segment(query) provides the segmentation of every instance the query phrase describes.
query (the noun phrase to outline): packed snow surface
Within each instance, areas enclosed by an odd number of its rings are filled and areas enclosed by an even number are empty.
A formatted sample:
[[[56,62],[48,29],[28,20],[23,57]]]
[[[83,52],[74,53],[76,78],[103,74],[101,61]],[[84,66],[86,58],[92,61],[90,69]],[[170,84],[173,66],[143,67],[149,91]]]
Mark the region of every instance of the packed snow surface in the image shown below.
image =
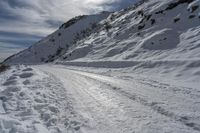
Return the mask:
[[[67,67],[60,65],[38,65],[34,66],[17,66],[12,68],[1,76],[0,104],[1,108],[0,113],[0,132],[7,133],[13,132],[20,133],[68,133],[72,132],[83,133],[123,133],[121,132],[130,133],[158,133],[162,132],[187,133],[195,133],[200,132],[200,93],[198,84],[188,87],[189,84],[183,84],[180,82],[173,82],[173,80],[161,79],[124,72],[122,74],[121,70],[97,69],[86,68],[83,70],[73,67]]]

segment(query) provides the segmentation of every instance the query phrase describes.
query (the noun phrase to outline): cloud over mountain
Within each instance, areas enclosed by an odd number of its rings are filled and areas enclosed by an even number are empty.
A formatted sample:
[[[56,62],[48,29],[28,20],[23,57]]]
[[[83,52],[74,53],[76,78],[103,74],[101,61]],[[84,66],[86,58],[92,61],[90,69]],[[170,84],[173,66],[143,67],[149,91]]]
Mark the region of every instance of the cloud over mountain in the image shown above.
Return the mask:
[[[66,0],[9,0],[0,0],[0,23],[1,21],[0,28],[0,49],[10,49],[10,45],[28,46],[33,43],[57,29],[59,25],[73,17],[78,15],[87,14],[91,14],[106,10],[110,11],[126,7],[135,0],[70,0],[72,1]]]

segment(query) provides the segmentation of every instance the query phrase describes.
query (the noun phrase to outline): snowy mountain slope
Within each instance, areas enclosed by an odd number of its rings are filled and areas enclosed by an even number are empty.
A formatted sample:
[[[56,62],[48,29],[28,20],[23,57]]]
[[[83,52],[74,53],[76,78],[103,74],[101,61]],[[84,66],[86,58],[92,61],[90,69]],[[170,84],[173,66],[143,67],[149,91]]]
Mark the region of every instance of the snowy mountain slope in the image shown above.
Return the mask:
[[[6,63],[19,64],[31,64],[45,62],[51,62],[56,59],[68,50],[77,40],[86,36],[90,34],[92,26],[103,19],[105,19],[109,14],[109,12],[103,12],[101,13],[96,15],[84,16],[75,17],[64,24],[56,31],[47,37],[43,39],[29,48],[17,54],[12,56],[5,61]]]
[[[150,60],[186,60],[190,59],[199,60],[200,55],[199,51],[200,23],[200,0],[175,0],[177,1],[170,0],[168,1],[155,0],[151,1],[148,1],[136,8],[135,6],[113,13],[107,18],[108,13],[103,13],[99,15],[84,16],[73,19],[78,23],[74,24],[72,18],[70,26],[70,20],[66,30],[63,26],[57,31],[40,42],[34,45],[30,48],[11,58],[6,61],[8,63],[29,63],[50,62],[56,60],[59,56],[63,56],[59,60],[69,61],[77,59],[80,60],[130,60],[143,60],[141,59]],[[104,21],[100,22],[102,19],[106,19]]]
[[[137,73],[154,74],[167,76],[187,79],[188,76],[198,81],[200,76],[200,18],[200,0],[170,0],[166,1],[158,0],[148,0],[136,6],[132,6],[128,8],[111,14],[104,12],[98,15],[76,17],[61,26],[60,29],[43,40],[24,51],[7,59],[4,63],[13,64],[31,64],[49,62],[55,62],[61,64],[77,66],[104,67],[115,68],[119,68],[132,67],[131,71]]]
[[[193,80],[198,81],[200,76],[200,5],[200,0],[170,0],[166,1],[158,0],[151,0],[143,2],[136,6],[132,6],[126,9],[110,14],[105,12],[98,15],[76,17],[61,26],[60,29],[43,40],[24,51],[7,59],[4,63],[13,64],[29,64],[53,62],[61,64],[77,66],[103,67],[116,68],[133,67],[129,70],[136,72],[134,73],[154,74],[161,76],[166,76],[186,79],[189,77]]]
[[[121,68],[130,67],[132,68],[126,71],[132,71],[135,73],[139,73],[163,76],[170,78],[176,77],[177,78],[196,80],[198,82],[200,79],[200,9],[200,0],[188,0],[166,1],[152,0],[154,1],[149,1],[136,8],[132,7],[112,14],[103,22],[100,22],[104,25],[99,31],[77,42],[76,46],[56,61],[58,63],[76,66],[110,68]]]
[[[199,44],[200,17],[199,19],[200,8],[198,7],[194,12],[190,9],[196,6],[200,6],[198,0],[190,4],[186,3],[182,3],[173,9],[163,10],[167,8],[173,1],[164,2],[160,1],[159,2],[154,0],[153,2],[149,2],[134,10],[130,10],[112,14],[106,21],[109,26],[109,30],[103,29],[97,33],[93,34],[86,38],[85,38],[78,42],[77,47],[70,53],[71,57],[70,57],[65,60],[72,60],[76,59],[81,60],[134,60],[158,60],[162,59],[169,60],[176,60],[199,59],[200,55],[199,53],[200,49]],[[77,49],[83,48],[83,53],[85,53],[85,47],[92,47],[92,49],[87,51],[87,53],[83,58],[76,55],[82,52],[77,52],[76,53]]]

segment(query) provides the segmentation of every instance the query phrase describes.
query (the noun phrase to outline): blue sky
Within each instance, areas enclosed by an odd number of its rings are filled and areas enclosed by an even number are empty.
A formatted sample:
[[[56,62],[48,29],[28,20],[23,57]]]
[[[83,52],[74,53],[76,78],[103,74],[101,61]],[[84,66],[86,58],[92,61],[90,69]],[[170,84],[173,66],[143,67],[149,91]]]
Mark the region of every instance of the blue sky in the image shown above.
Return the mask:
[[[79,15],[96,13],[104,10],[111,11],[120,9],[126,7],[134,2],[134,0],[0,0],[0,57],[0,61],[14,53],[15,53],[33,44],[42,38],[46,36],[56,30],[60,25],[68,20],[73,17]]]

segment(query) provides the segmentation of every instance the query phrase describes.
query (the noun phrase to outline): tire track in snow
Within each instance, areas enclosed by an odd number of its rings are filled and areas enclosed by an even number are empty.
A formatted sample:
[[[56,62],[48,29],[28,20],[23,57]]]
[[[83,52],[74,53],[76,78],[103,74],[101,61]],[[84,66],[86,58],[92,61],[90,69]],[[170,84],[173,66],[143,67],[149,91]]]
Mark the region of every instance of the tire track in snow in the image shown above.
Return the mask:
[[[200,125],[196,123],[192,122],[189,121],[191,120],[187,117],[181,117],[172,112],[169,111],[159,106],[158,106],[156,102],[150,102],[143,98],[139,97],[136,95],[130,94],[124,91],[119,91],[122,89],[118,89],[117,91],[130,99],[139,103],[145,106],[148,106],[149,107],[156,112],[160,114],[170,118],[176,121],[180,122],[186,126],[198,131],[200,131]],[[114,90],[116,90],[115,88]]]
[[[200,131],[200,124],[194,122],[190,122],[190,118],[186,116],[183,116],[183,117],[176,114],[167,110],[160,106],[158,106],[158,103],[160,102],[150,102],[144,98],[141,97],[136,94],[131,94],[125,91],[123,91],[123,89],[119,87],[113,86],[112,83],[108,83],[104,81],[102,81],[93,77],[88,76],[84,74],[76,72],[76,73],[86,77],[92,80],[94,80],[100,82],[109,86],[111,87],[109,88],[117,92],[130,99],[131,100],[132,100],[144,106],[150,107],[152,110],[162,115],[178,122],[179,122],[187,127],[194,129],[192,130]],[[74,71],[73,69],[72,71]]]
[[[150,99],[144,97],[140,94],[138,94],[142,92],[136,89],[136,91],[139,91],[139,93],[129,93],[126,91],[124,91],[126,87],[130,88],[130,85],[129,87],[126,85],[129,85],[129,82],[126,82],[126,80],[116,80],[116,78],[109,77],[96,74],[78,71],[74,70],[70,70],[65,68],[60,68],[60,70],[57,69],[59,69],[56,65],[56,68],[47,68],[50,73],[52,72],[50,71],[55,71],[56,75],[59,76],[59,74],[57,74],[57,72],[61,74],[62,73],[67,75],[71,75],[71,78],[74,78],[73,75],[78,78],[79,76],[79,80],[83,79],[87,81],[88,83],[101,84],[106,86],[108,87],[102,88],[104,92],[109,92],[104,90],[108,89],[107,88],[112,91],[109,93],[112,93],[119,98],[124,99],[124,100],[128,98],[131,101],[129,102],[133,101],[145,107],[147,107],[146,109],[150,111],[151,110],[156,113],[160,114],[160,115],[170,119],[173,124],[174,122],[177,123],[179,125],[178,123],[188,129],[199,132],[200,130],[200,126],[198,123],[192,122],[191,121],[190,117],[186,116],[181,116],[177,114],[172,111],[166,109],[158,105],[159,104],[158,100],[153,100],[156,102],[152,102],[153,98],[150,97]],[[73,82],[77,84],[78,83],[83,84],[83,86],[84,86],[84,82],[83,81],[79,81],[77,82],[78,79],[73,79]],[[152,89],[148,88],[148,93],[144,93],[144,96],[147,96],[148,94],[151,90]],[[124,81],[122,84],[125,83],[124,85],[120,85],[120,81]],[[94,95],[86,88],[85,88],[87,90],[92,94],[89,96]],[[136,84],[142,85],[141,84],[141,83],[136,82]],[[166,96],[170,99],[169,95]],[[61,79],[65,77],[65,76],[61,77]],[[78,89],[79,91],[81,88]],[[119,81],[119,83],[115,83],[118,82]],[[86,87],[87,87],[87,85],[85,86]],[[84,89],[84,87],[83,88],[81,89]]]

